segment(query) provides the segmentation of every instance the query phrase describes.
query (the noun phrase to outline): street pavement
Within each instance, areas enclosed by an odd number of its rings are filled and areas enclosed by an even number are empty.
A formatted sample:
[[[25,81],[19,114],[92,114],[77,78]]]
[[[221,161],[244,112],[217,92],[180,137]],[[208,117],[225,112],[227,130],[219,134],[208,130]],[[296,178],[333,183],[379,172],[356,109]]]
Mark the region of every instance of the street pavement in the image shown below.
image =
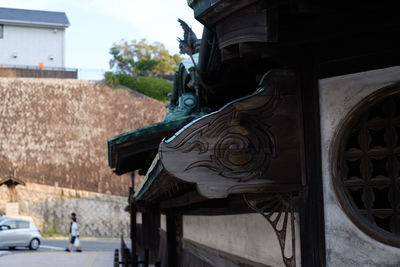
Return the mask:
[[[11,252],[5,251],[0,251],[0,257],[3,256],[11,254]]]
[[[114,250],[119,247],[119,239],[105,239],[81,240],[83,252],[67,252],[63,251],[67,244],[67,240],[52,240],[44,239],[38,251],[30,251],[29,249],[21,248],[17,248],[13,250],[0,249],[0,267],[65,267],[69,266],[84,267],[113,267],[113,262]]]
[[[92,252],[72,253],[68,253],[60,251],[51,251],[49,252],[21,253],[8,255],[0,257],[0,266],[3,267],[67,267],[73,266],[80,267],[113,267],[113,252]]]

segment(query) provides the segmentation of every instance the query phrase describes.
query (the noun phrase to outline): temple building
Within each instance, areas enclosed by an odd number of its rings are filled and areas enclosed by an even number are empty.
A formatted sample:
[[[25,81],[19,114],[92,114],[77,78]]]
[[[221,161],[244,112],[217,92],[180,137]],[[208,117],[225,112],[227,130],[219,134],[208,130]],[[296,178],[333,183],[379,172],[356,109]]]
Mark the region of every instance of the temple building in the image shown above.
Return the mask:
[[[310,0],[269,1],[187,0],[196,19],[205,25],[199,48],[186,30],[181,49],[191,57],[176,73],[171,103],[164,121],[108,139],[109,165],[119,175],[137,170],[146,175],[139,189],[129,195],[132,229],[141,224],[140,231],[132,230],[133,247],[131,260],[134,266],[140,257],[140,247],[149,248],[164,266],[400,266],[400,20],[394,3],[370,1],[330,1],[321,3]],[[141,211],[141,223],[134,215]]]

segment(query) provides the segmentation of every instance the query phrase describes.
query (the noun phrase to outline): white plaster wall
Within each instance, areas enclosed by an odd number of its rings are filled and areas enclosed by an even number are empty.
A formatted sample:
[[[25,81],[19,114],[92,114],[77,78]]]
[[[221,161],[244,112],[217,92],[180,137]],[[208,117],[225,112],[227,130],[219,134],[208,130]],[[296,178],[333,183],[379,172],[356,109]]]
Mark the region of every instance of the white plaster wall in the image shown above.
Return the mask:
[[[336,77],[319,80],[320,105],[321,127],[323,189],[324,191],[325,224],[326,244],[327,266],[400,266],[400,249],[383,244],[374,240],[359,230],[344,213],[339,203],[333,188],[331,172],[331,147],[341,122],[352,109],[356,105],[367,96],[376,91],[395,82],[400,81],[400,66]]]
[[[41,61],[44,65],[44,67],[64,67],[65,65],[64,57],[65,49],[65,45],[64,40],[65,30],[61,28],[39,28],[19,26],[4,25],[4,32],[3,37],[0,41],[0,64],[15,65],[22,65],[37,66]],[[51,55],[55,58],[53,60],[49,59]],[[17,58],[12,57],[16,54]]]
[[[137,212],[136,215],[136,223],[138,224],[142,224],[142,213],[141,212]]]
[[[259,214],[242,214],[240,215],[208,216],[183,216],[183,234],[184,238],[191,240],[209,247],[223,251],[240,257],[271,266],[284,266],[278,241],[275,233],[266,219]],[[300,251],[300,241],[298,224],[296,219],[296,255],[297,266],[301,266]],[[289,242],[285,255],[290,256],[291,247]],[[287,235],[291,238],[290,228]]]
[[[162,214],[161,213],[160,222],[160,228],[164,231],[166,231],[166,215]]]

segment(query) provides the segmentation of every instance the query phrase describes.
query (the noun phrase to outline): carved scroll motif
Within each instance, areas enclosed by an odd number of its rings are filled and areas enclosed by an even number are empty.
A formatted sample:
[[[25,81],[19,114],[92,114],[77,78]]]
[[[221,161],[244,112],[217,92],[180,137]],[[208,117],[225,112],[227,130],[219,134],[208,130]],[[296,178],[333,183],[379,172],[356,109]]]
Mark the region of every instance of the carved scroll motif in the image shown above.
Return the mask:
[[[196,168],[203,167],[216,172],[220,175],[226,178],[236,179],[243,182],[253,179],[260,178],[264,175],[270,164],[271,159],[276,157],[276,143],[274,135],[270,130],[270,126],[267,122],[279,104],[281,99],[276,89],[268,87],[266,88],[260,88],[255,94],[235,101],[227,105],[217,112],[209,115],[208,121],[192,132],[183,138],[176,144],[167,144],[167,147],[176,150],[187,153],[197,150],[199,154],[205,153],[209,154],[208,159],[196,161],[185,167],[184,171]],[[201,120],[207,120],[206,117]]]

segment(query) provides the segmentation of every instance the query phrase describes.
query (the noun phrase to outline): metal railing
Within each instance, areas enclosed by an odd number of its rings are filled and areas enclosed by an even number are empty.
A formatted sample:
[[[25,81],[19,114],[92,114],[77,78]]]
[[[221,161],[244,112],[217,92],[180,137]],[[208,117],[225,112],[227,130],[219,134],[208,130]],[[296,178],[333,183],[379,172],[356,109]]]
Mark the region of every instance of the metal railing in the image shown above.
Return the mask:
[[[33,78],[46,78],[77,79],[78,73],[78,69],[74,68],[47,67],[43,67],[26,65],[18,65],[0,64],[0,77],[10,77]]]

